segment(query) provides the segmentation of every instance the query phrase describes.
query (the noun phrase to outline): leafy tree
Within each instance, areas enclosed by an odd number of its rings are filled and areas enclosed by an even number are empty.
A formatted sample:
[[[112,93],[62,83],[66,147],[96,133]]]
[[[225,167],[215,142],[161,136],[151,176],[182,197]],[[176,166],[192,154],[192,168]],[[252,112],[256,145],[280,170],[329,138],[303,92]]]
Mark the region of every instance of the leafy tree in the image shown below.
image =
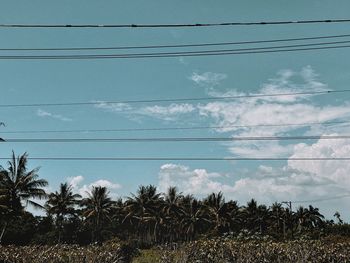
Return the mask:
[[[182,204],[184,208],[184,212],[183,216],[181,220],[181,224],[183,229],[183,233],[186,238],[186,241],[194,240],[201,229],[206,220],[204,217],[204,211],[202,203],[196,199],[191,196],[186,196],[183,200]]]
[[[179,193],[177,187],[169,187],[167,191],[164,196],[163,212],[164,216],[164,235],[166,236],[164,239],[172,243],[176,239],[178,239],[181,229],[180,221],[182,216],[184,212],[181,206],[181,202],[183,197],[182,193]]]
[[[230,226],[231,216],[228,203],[225,203],[225,200],[223,196],[222,192],[220,192],[216,194],[214,193],[210,194],[204,201],[204,203],[205,207],[208,212],[210,220],[211,225],[215,226],[214,227],[214,233],[217,234],[222,234],[228,230]]]
[[[1,198],[6,200],[6,205],[7,211],[5,223],[0,234],[0,242],[5,232],[8,222],[12,217],[22,215],[25,206],[31,205],[35,208],[42,208],[44,207],[32,199],[41,199],[46,198],[46,194],[43,188],[49,184],[45,179],[40,179],[38,174],[39,168],[35,168],[28,171],[27,166],[27,152],[16,158],[16,157],[13,151],[11,161],[8,161],[8,168],[6,169],[0,166],[0,172],[1,176],[0,187],[3,197]]]
[[[132,196],[128,198],[126,202],[125,209],[127,214],[124,220],[128,221],[136,227],[137,231],[142,243],[149,243],[153,240],[157,240],[157,233],[158,227],[161,222],[161,218],[159,213],[162,211],[163,200],[157,190],[155,186],[151,185],[147,186],[140,186],[135,196],[133,193]]]
[[[92,188],[91,192],[88,192],[88,197],[82,200],[82,205],[84,208],[83,215],[87,221],[92,223],[93,228],[92,233],[92,242],[96,241],[101,243],[101,234],[103,223],[111,220],[110,216],[114,203],[109,196],[109,193],[106,187],[97,186]]]
[[[76,212],[76,207],[78,204],[81,197],[79,194],[74,194],[71,186],[66,183],[62,183],[59,190],[48,195],[48,200],[46,203],[46,209],[49,214],[55,216],[56,220],[56,225],[58,229],[58,241],[60,244],[63,226],[64,221],[67,216],[75,216],[77,211]]]
[[[339,212],[337,210],[333,216],[337,219],[338,223],[339,224],[343,224],[343,220],[342,220]]]

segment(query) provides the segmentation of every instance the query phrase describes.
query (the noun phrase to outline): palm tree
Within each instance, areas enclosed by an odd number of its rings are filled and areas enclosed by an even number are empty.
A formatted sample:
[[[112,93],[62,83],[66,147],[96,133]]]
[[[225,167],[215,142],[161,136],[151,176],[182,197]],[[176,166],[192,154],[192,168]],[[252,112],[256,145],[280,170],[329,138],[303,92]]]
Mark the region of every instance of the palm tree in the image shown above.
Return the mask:
[[[160,193],[157,193],[157,188],[152,185],[147,186],[140,186],[135,196],[133,193],[132,196],[127,199],[125,207],[127,214],[124,220],[125,221],[127,220],[136,227],[138,234],[140,237],[141,243],[147,242],[156,241],[157,239],[157,232],[161,219],[160,214],[162,210],[163,200],[161,197]]]
[[[172,242],[176,238],[180,231],[180,226],[179,222],[182,214],[183,214],[183,210],[180,203],[183,197],[182,193],[179,193],[176,187],[169,187],[164,197],[163,211],[165,218],[164,217],[165,223],[165,235],[169,237],[169,241]]]
[[[268,208],[264,205],[259,205],[257,211],[257,222],[259,226],[259,233],[263,235],[266,229],[268,221],[270,218],[270,213],[269,208]]]
[[[0,171],[0,215],[3,214],[5,214],[8,210],[8,204],[7,199],[6,190],[2,185],[2,180],[4,180],[4,173]]]
[[[245,223],[245,225],[249,231],[250,230],[256,231],[258,216],[257,218],[258,210],[258,206],[256,201],[257,200],[251,199],[244,208],[243,211],[243,215]]]
[[[43,188],[49,184],[45,179],[38,179],[38,174],[39,168],[35,168],[32,170],[28,171],[27,166],[27,160],[28,154],[26,153],[16,158],[16,157],[13,151],[11,161],[8,161],[8,168],[6,169],[0,166],[0,173],[2,178],[0,182],[0,185],[2,196],[6,196],[7,209],[8,209],[7,219],[1,232],[0,242],[5,231],[10,217],[19,215],[23,213],[24,207],[29,204],[36,208],[42,208],[44,207],[31,199],[41,199],[46,198],[46,194]],[[25,201],[25,206],[23,204]]]
[[[276,203],[273,203],[270,210],[271,214],[272,226],[275,230],[275,234],[278,235],[283,231],[285,237],[285,226],[284,209],[281,203],[274,202]]]
[[[343,219],[342,221],[341,216],[339,212],[337,210],[333,216],[337,219],[338,223],[339,224],[343,224]]]
[[[229,208],[228,203],[225,203],[225,200],[223,196],[222,192],[220,192],[216,194],[214,193],[210,194],[204,201],[204,204],[209,214],[210,220],[210,221],[214,226],[214,230],[215,234],[221,234],[229,229],[231,216]]]
[[[204,222],[206,221],[204,217],[204,211],[202,203],[190,195],[183,197],[182,204],[184,212],[181,222],[181,226],[183,229],[183,233],[186,238],[186,241],[194,240]]]
[[[6,219],[8,212],[9,214],[8,199],[6,193],[6,189],[2,187],[1,182],[3,179],[4,174],[1,171],[0,174],[0,224],[4,224],[5,227],[3,227],[0,233],[0,244],[6,229],[7,221],[4,220]]]
[[[107,220],[110,220],[110,216],[114,203],[108,195],[110,195],[106,187],[94,186],[91,191],[92,192],[87,192],[88,196],[82,200],[82,204],[85,208],[83,214],[87,221],[91,221],[93,225],[92,237],[92,241],[100,242],[101,240],[102,223]]]
[[[298,225],[300,231],[301,231],[308,226],[308,209],[301,206],[300,206],[295,213],[295,219]]]
[[[50,215],[56,215],[56,224],[58,228],[58,243],[60,243],[63,224],[65,217],[70,215],[73,216],[77,213],[76,212],[75,206],[78,204],[81,197],[79,194],[74,194],[71,186],[66,183],[62,184],[61,182],[59,191],[49,194],[48,199],[46,203],[46,207],[47,211]]]
[[[308,212],[308,221],[311,228],[318,228],[323,226],[323,222],[324,216],[320,213],[318,208],[316,208],[311,205],[309,205]]]
[[[238,233],[241,227],[243,219],[241,210],[237,202],[238,201],[233,201],[231,200],[226,203],[226,204],[229,216],[228,221],[229,219],[229,229],[231,232]]]

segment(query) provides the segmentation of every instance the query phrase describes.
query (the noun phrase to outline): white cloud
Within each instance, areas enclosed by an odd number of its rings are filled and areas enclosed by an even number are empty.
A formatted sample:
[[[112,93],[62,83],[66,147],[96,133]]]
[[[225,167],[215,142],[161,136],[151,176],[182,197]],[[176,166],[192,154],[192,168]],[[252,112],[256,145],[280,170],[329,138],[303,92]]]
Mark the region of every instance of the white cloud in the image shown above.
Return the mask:
[[[204,169],[200,169],[190,170],[190,168],[186,166],[169,163],[161,166],[159,174],[159,187],[160,191],[165,192],[169,186],[175,186],[179,187],[182,192],[190,194],[204,195],[209,194],[213,192],[224,191],[232,191],[232,187],[221,183],[213,179],[218,179],[225,176],[218,173],[209,173]]]
[[[235,180],[222,174],[210,172],[204,169],[196,169],[192,170],[186,166],[174,164],[166,164],[160,167],[159,178],[159,189],[164,192],[170,186],[177,186],[181,192],[195,195],[199,197],[203,197],[213,192],[223,192],[226,198],[239,201],[242,205],[253,198],[262,203],[271,204],[274,202],[290,201],[304,201],[311,200],[310,202],[300,203],[293,203],[294,206],[313,204],[320,208],[323,213],[330,218],[336,210],[344,211],[343,213],[345,217],[350,217],[350,214],[346,210],[347,205],[346,200],[335,200],[322,203],[314,203],[312,200],[344,195],[349,193],[348,187],[349,179],[346,180],[346,187],[340,179],[347,172],[342,168],[338,168],[341,172],[342,176],[336,176],[336,180],[331,176],[324,176],[324,172],[316,173],[312,173],[307,170],[295,169],[287,165],[282,168],[275,168],[267,166],[260,166],[252,176]],[[226,183],[222,180],[226,177]],[[232,182],[227,182],[228,178]]]
[[[348,119],[350,116],[350,108],[348,103],[344,103],[336,105],[318,105],[311,102],[311,99],[317,95],[303,94],[290,96],[258,97],[237,99],[230,101],[218,101],[197,105],[199,115],[212,121],[214,126],[222,126],[226,128],[216,129],[216,132],[229,132],[234,136],[269,136],[288,135],[293,132],[301,132],[307,134],[321,134],[327,131],[333,131],[336,127],[338,131],[349,131],[349,126],[337,126],[335,125],[326,127],[322,126],[312,127],[308,125],[288,125],[290,124],[313,123],[336,121]],[[280,94],[310,91],[324,91],[327,85],[318,80],[317,75],[309,65],[298,72],[287,70],[280,71],[275,78],[270,79],[267,84],[263,84],[260,90],[255,93],[264,94]],[[284,156],[292,152],[294,141],[282,144],[277,141],[250,141],[248,142],[240,141],[227,144],[229,152],[236,155],[253,157],[264,156]],[[222,96],[250,95],[231,90],[225,93],[221,93],[216,91],[212,91],[211,95]]]
[[[227,78],[227,75],[223,73],[206,72],[201,74],[199,74],[195,72],[193,72],[189,79],[195,82],[197,85],[205,87],[213,87],[219,85],[221,81]]]
[[[83,176],[79,175],[78,176],[72,177],[67,178],[67,182],[71,185],[74,191],[78,192],[81,196],[86,197],[88,192],[91,192],[92,188],[98,186],[105,187],[110,191],[110,195],[114,198],[118,196],[118,194],[114,191],[122,188],[121,184],[111,182],[111,181],[103,179],[101,179],[89,184],[82,184],[85,178]]]
[[[67,180],[68,184],[72,186],[72,188],[76,189],[84,179],[84,177],[80,175],[73,177],[68,177]]]
[[[37,112],[37,116],[44,118],[51,118],[56,119],[62,121],[72,121],[72,119],[59,114],[54,114],[50,112],[42,110],[43,109],[38,109]]]
[[[296,169],[308,172],[312,174],[316,174],[321,178],[327,178],[333,181],[340,186],[345,188],[350,189],[350,178],[349,174],[350,168],[350,162],[346,161],[329,160],[325,161],[317,161],[307,162],[288,160],[288,166]],[[341,140],[320,140],[317,142],[310,145],[303,143],[297,144],[294,148],[294,152],[291,156],[291,158],[311,157],[319,158],[350,157],[350,144],[349,140],[343,139]]]
[[[314,71],[310,65],[301,69],[301,71],[297,72],[290,70],[282,70],[278,72],[276,78],[271,78],[267,83],[263,84],[261,88],[259,93],[264,94],[277,94],[313,92],[318,92],[327,90],[327,85],[318,80],[318,75]],[[311,98],[314,95],[306,94],[296,94],[296,95],[265,97],[260,99],[267,101],[290,102],[294,102],[298,100],[303,100]]]
[[[180,104],[173,103],[168,106],[161,106],[157,105],[153,106],[149,106],[142,108],[138,111],[139,114],[153,117],[165,120],[173,120],[180,116],[181,115],[191,113],[195,111],[197,109],[191,104],[184,103]]]
[[[96,108],[103,109],[110,112],[115,112],[119,113],[120,112],[124,112],[132,110],[132,108],[129,104],[125,103],[107,103],[103,101],[97,101],[95,105],[93,106]]]
[[[323,161],[301,161],[289,160],[287,164],[279,168],[266,165],[258,167],[255,171],[253,170],[248,174],[240,174],[241,178],[237,179],[203,169],[195,169],[193,170],[186,166],[175,164],[166,164],[161,166],[159,174],[159,187],[163,191],[170,186],[177,186],[182,191],[186,193],[193,193],[199,196],[205,195],[214,192],[222,191],[227,198],[237,200],[241,203],[246,203],[249,199],[254,198],[261,202],[269,204],[276,201],[312,201],[303,203],[295,203],[294,206],[313,204],[321,208],[321,211],[330,218],[336,210],[340,210],[345,217],[350,218],[350,212],[346,209],[348,202],[347,198],[314,203],[312,200],[325,199],[350,194],[350,162],[333,160]],[[343,139],[341,140],[320,140],[310,145],[303,143],[296,144],[288,158],[311,157],[331,158],[334,157],[350,157],[350,141]]]
[[[95,108],[102,109],[109,112],[120,114],[128,114],[129,118],[134,119],[138,116],[146,116],[160,119],[165,120],[175,120],[179,116],[183,114],[187,114],[192,112],[196,110],[196,108],[194,105],[186,103],[173,103],[169,105],[165,106],[157,105],[147,106],[138,108],[134,108],[130,105],[126,103],[110,103],[100,102],[94,106]]]

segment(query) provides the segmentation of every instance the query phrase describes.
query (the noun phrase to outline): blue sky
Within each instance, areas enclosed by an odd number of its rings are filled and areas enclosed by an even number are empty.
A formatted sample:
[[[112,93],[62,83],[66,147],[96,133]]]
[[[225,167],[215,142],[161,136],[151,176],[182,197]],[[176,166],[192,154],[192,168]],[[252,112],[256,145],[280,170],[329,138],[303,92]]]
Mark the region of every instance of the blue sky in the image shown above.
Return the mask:
[[[70,101],[96,101],[218,96],[232,94],[269,93],[347,89],[349,81],[350,49],[339,50],[210,57],[142,59],[128,60],[0,61],[0,73],[1,87],[0,104],[65,102]],[[162,190],[174,183],[184,192],[191,191],[201,197],[212,191],[223,191],[228,198],[236,199],[242,204],[253,197],[262,202],[315,199],[347,194],[350,184],[348,173],[350,165],[344,162],[188,162],[66,162],[30,161],[32,167],[41,166],[40,175],[50,181],[50,190],[56,189],[60,182],[70,181],[81,194],[93,184],[108,185],[114,196],[124,196],[134,191],[141,184],[155,184]],[[21,130],[138,128],[189,126],[245,125],[336,121],[345,121],[350,117],[349,93],[341,93],[324,96],[308,96],[187,103],[125,104],[65,107],[0,108],[0,120],[8,125],[0,131]],[[79,24],[183,23],[348,18],[349,1],[305,1],[137,1],[11,1],[1,1],[0,23]],[[337,24],[289,25],[281,26],[157,29],[0,29],[1,48],[148,45],[238,41],[343,34],[349,34],[349,23]],[[171,143],[92,143],[70,144],[8,143],[0,145],[1,156],[7,157],[12,149],[18,154],[26,151],[32,156],[59,156],[174,157],[178,156],[187,157],[270,156],[287,157],[314,156],[319,157],[350,156],[350,141],[332,141],[258,142],[226,144],[215,142]],[[231,136],[349,134],[349,127],[344,124],[324,127],[278,127],[217,130],[173,131],[84,134],[6,134],[7,138],[94,137],[132,137]],[[346,206],[348,199],[315,203],[329,217],[337,210],[349,220],[350,214]]]

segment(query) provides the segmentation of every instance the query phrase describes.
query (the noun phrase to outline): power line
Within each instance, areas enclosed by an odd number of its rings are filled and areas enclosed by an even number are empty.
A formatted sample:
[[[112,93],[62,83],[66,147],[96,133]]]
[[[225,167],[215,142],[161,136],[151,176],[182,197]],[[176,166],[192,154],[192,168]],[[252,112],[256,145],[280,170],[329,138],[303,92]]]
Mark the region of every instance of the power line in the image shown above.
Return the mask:
[[[268,157],[257,157],[255,158],[241,157],[183,157],[28,157],[27,160],[37,160],[60,161],[349,161],[350,157],[317,158],[313,157],[307,158],[292,158],[284,157],[280,158]],[[0,157],[0,160],[10,160],[12,157]]]
[[[63,47],[41,48],[0,48],[0,51],[72,51],[95,50],[118,50],[141,49],[152,49],[173,48],[196,47],[217,46],[234,45],[251,44],[272,43],[285,42],[298,41],[313,40],[324,39],[343,38],[350,37],[350,34],[345,34],[341,35],[336,35],[322,36],[310,37],[292,38],[280,39],[260,40],[246,41],[230,42],[208,43],[179,44],[170,45],[159,45],[137,46],[126,46],[104,47]]]
[[[350,124],[350,122],[342,121],[334,121],[332,122],[316,122],[298,123],[266,124],[244,125],[237,125],[215,126],[205,126],[183,127],[171,127],[137,128],[130,128],[108,129],[87,129],[65,130],[32,130],[4,131],[0,131],[0,134],[19,134],[40,133],[84,133],[107,132],[126,132],[133,131],[131,132],[148,131],[158,131],[181,130],[191,130],[214,129],[220,129],[239,128],[262,127],[273,127],[296,126],[302,126],[325,125]]]
[[[221,137],[170,137],[136,138],[14,138],[4,139],[4,142],[19,143],[29,142],[34,143],[65,143],[92,142],[220,142],[243,141],[263,141],[286,140],[331,140],[346,139],[350,139],[350,135],[323,135],[321,136],[261,136]]]
[[[318,95],[335,93],[339,93],[350,92],[350,89],[344,89],[342,90],[335,90],[313,91],[297,92],[283,93],[261,94],[240,95],[234,96],[207,97],[179,98],[154,99],[132,100],[103,101],[77,102],[48,103],[40,103],[18,104],[0,104],[0,108],[9,107],[27,107],[50,106],[73,106],[90,105],[113,104],[123,104],[146,103],[171,102],[197,101],[223,100],[236,99],[248,98],[271,97],[287,96],[306,95]]]
[[[1,55],[0,58],[2,60],[73,60],[116,59],[130,59],[134,58],[138,59],[143,58],[161,58],[184,57],[216,56],[227,55],[257,54],[267,53],[288,52],[302,51],[321,50],[332,49],[349,48],[350,45],[337,45],[333,46],[312,47],[298,48],[282,48],[282,46],[254,48],[223,50],[215,50],[193,51],[171,52],[159,52],[147,53],[103,54],[84,54],[62,55]],[[324,43],[306,44],[302,46],[330,45],[330,42]],[[296,47],[301,45],[293,45]]]
[[[350,194],[348,194],[346,195],[334,196],[332,197],[316,199],[307,200],[291,201],[291,203],[303,203],[320,202],[339,199],[350,197]]]
[[[5,28],[177,28],[184,27],[182,28],[195,27],[206,27],[229,26],[247,26],[280,25],[297,24],[301,24],[336,23],[345,23],[350,22],[350,19],[322,19],[317,20],[300,20],[278,21],[270,21],[248,22],[233,22],[211,23],[186,23],[164,24],[0,24],[0,27]]]

